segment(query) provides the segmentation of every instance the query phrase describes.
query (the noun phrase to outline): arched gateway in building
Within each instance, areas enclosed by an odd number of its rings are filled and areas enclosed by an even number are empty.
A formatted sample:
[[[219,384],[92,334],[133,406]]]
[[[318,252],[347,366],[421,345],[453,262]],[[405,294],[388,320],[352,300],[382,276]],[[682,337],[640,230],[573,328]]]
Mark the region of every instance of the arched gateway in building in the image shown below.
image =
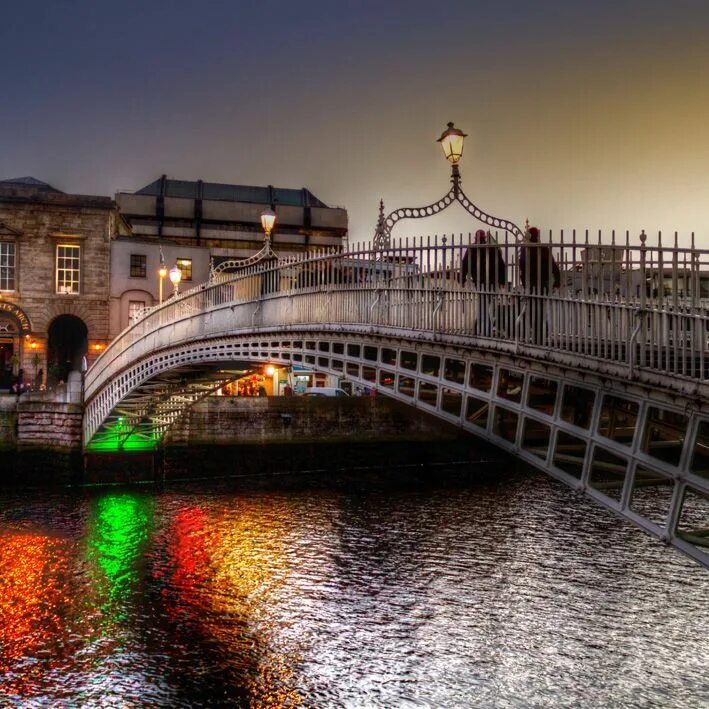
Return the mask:
[[[67,381],[69,373],[73,371],[81,371],[81,359],[88,352],[88,328],[81,318],[68,314],[62,314],[53,319],[48,328],[48,369],[47,376],[49,385]]]

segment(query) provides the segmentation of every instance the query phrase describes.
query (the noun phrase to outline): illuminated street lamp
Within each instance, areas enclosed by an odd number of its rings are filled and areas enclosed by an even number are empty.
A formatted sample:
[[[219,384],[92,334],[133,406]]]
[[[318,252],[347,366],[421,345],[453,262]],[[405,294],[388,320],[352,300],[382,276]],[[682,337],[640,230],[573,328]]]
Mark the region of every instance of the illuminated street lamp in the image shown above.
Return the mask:
[[[270,208],[266,208],[261,214],[261,222],[263,230],[265,234],[265,241],[267,244],[270,240],[270,236],[273,229],[275,225],[276,219],[276,213]]]
[[[168,271],[164,261],[161,261],[160,267],[158,272],[159,274],[159,303],[162,304],[163,300],[163,284],[164,280],[168,273]]]
[[[176,263],[169,271],[169,277],[174,287],[174,295],[177,296],[178,295],[179,285],[182,277],[182,273],[180,269]]]
[[[455,128],[453,122],[449,122],[446,129],[437,141],[440,143],[446,158],[452,165],[457,165],[462,156],[464,139],[467,135],[457,128]]]

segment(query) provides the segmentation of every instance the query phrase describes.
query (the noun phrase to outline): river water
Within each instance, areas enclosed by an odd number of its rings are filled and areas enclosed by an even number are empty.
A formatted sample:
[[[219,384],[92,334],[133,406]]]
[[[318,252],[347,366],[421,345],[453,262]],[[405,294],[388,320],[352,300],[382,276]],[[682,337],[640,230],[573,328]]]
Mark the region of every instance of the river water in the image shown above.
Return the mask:
[[[709,574],[699,566],[540,473],[498,473],[481,476],[473,465],[450,476],[435,470],[424,476],[330,481],[294,478],[273,483],[203,482],[154,487],[105,487],[53,492],[18,490],[0,492],[0,706],[116,706],[515,707],[708,706],[709,625],[707,618]]]

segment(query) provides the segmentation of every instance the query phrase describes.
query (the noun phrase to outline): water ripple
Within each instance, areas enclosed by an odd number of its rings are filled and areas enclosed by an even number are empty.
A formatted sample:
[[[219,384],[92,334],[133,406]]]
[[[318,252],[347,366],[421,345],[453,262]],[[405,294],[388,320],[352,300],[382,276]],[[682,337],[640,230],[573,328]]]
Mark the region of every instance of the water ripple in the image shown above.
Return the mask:
[[[304,706],[333,707],[706,706],[709,701],[705,662],[709,648],[706,602],[709,579],[700,567],[546,477],[505,475],[496,481],[367,487],[347,485],[285,492],[186,487],[159,492],[111,491],[69,495],[4,494],[0,496],[0,702],[16,706]]]

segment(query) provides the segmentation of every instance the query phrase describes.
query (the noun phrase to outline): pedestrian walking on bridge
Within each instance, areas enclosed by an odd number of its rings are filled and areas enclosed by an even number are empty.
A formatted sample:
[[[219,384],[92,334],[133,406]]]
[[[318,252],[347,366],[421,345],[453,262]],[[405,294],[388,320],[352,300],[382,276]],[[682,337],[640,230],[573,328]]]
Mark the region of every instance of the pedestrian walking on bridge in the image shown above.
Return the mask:
[[[492,240],[491,235],[483,230],[479,230],[475,233],[474,244],[468,247],[463,255],[460,274],[461,283],[464,288],[473,288],[477,294],[477,316],[474,328],[475,334],[489,338],[495,334],[499,304],[494,294],[507,284],[506,267],[501,248]]]
[[[560,288],[560,271],[549,246],[540,243],[540,230],[536,227],[530,227],[525,236],[525,243],[521,249],[519,264],[519,273],[521,282],[526,292],[531,296],[528,300],[527,315],[525,319],[526,330],[525,335],[531,335],[532,343],[540,345],[544,344],[547,331],[546,322],[547,314],[546,297],[552,290]]]

